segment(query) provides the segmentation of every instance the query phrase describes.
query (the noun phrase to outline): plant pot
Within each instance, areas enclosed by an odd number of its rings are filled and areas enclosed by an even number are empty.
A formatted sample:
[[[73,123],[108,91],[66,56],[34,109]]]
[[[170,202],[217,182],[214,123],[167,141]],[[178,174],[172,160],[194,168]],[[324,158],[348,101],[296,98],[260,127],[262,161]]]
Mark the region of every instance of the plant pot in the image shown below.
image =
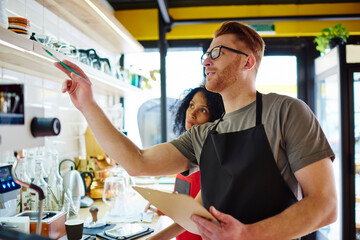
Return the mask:
[[[333,38],[329,40],[329,45],[330,49],[332,49],[338,45],[343,45],[345,44],[345,40],[344,42],[343,38]]]

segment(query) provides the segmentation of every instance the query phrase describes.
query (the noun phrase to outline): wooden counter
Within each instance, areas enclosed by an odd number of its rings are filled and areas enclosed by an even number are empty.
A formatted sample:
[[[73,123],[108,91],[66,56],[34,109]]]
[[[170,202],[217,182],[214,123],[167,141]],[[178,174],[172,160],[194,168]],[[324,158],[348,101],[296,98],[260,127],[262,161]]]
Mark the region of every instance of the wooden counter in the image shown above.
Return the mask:
[[[160,231],[173,223],[173,221],[169,218],[165,216],[159,216],[155,213],[152,220],[152,223],[140,223],[143,225],[148,226],[155,230],[153,234]],[[103,202],[102,199],[97,199],[93,202],[95,203],[91,206],[95,206],[99,208],[98,216],[98,220],[99,219],[103,218],[106,213],[106,212],[110,210],[110,207]],[[81,219],[86,220],[86,218],[91,217],[91,215],[89,211],[90,207],[88,208],[81,208],[80,211],[79,215],[77,218]],[[149,187],[158,189],[167,190],[171,190],[173,189],[173,185],[165,184],[157,184],[155,185],[146,185],[145,187],[149,186]],[[130,199],[132,203],[143,203],[146,205],[147,201],[140,195],[137,192],[136,195],[132,196]],[[152,235],[147,235],[145,236],[137,239],[142,240],[147,239],[147,238]],[[127,223],[118,223],[115,225],[121,225]]]

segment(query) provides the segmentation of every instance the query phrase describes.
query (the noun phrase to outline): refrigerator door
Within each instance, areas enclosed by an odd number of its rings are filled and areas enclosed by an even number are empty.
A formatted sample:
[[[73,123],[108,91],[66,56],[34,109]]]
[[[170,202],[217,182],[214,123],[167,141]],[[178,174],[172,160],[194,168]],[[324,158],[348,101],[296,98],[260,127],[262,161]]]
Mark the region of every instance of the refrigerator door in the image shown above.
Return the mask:
[[[341,128],[340,89],[340,72],[338,60],[338,49],[336,48],[324,56],[320,57],[315,60],[315,113],[330,144],[335,154],[335,159],[333,163],[338,199],[338,218],[336,222],[328,226],[322,228],[319,232],[323,235],[324,239],[335,240],[340,240],[341,238],[341,176]]]
[[[356,236],[356,240],[360,239],[360,70],[358,71],[352,72],[353,80],[353,85],[354,107],[354,149],[355,155],[354,153],[355,179],[355,216]]]

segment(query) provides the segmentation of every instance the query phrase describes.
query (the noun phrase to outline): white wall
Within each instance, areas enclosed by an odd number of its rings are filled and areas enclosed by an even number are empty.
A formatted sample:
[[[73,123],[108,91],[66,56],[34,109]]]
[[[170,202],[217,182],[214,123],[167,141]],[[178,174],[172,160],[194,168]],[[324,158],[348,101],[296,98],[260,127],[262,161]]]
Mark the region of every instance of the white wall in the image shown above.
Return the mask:
[[[60,119],[61,123],[61,132],[59,136],[45,138],[45,146],[49,148],[55,148],[59,153],[59,160],[67,158],[73,159],[76,156],[85,155],[85,147],[83,135],[86,129],[87,124],[84,118],[76,108],[74,108],[67,94],[61,94],[61,83],[25,74],[0,67],[0,82],[24,83],[25,87],[25,106],[39,106],[45,108],[45,117],[56,117]],[[81,30],[75,28],[34,0],[9,0],[7,7],[8,16],[24,17],[30,20],[31,25],[30,32],[34,32],[40,34],[52,35],[60,41],[75,45],[78,48],[85,49],[94,48],[101,57],[108,57],[113,64],[119,56],[108,51],[91,39],[86,36]],[[100,106],[111,115],[111,107],[114,103],[119,102],[119,96],[111,96],[98,93],[95,88],[95,97]]]

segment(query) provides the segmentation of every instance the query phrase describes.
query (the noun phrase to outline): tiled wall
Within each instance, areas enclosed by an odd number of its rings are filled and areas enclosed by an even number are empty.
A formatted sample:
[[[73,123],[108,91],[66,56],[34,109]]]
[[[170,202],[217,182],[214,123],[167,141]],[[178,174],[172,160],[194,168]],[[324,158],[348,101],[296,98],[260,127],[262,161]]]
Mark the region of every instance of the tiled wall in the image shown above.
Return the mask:
[[[45,137],[45,147],[50,148],[55,148],[59,153],[59,159],[72,158],[75,156],[85,155],[84,139],[83,135],[85,132],[87,124],[84,118],[71,102],[69,96],[61,93],[61,83],[29,75],[0,67],[0,82],[25,83],[25,106],[39,106],[45,108],[45,117],[56,117],[60,119],[62,127],[60,135],[56,137]],[[83,49],[94,48],[100,56],[108,57],[113,64],[119,56],[108,51],[80,31],[69,24],[45,8],[34,0],[8,0],[7,9],[8,16],[13,16],[24,17],[30,20],[31,24],[30,31],[39,34],[51,35],[63,42],[69,43]],[[111,109],[113,104],[119,102],[119,96],[111,96],[98,93],[95,88],[95,97],[100,106],[111,114]]]

